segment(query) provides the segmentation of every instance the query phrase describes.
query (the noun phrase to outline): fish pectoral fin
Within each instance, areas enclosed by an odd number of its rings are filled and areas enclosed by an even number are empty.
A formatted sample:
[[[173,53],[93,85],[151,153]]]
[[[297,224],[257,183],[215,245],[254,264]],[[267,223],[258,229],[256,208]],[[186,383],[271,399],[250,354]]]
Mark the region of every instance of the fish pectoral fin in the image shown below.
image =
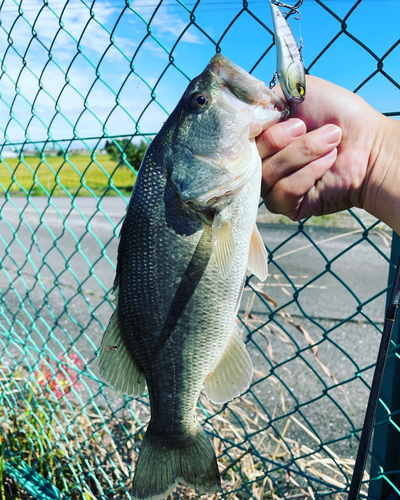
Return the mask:
[[[142,372],[138,368],[125,342],[120,324],[118,318],[117,309],[115,309],[103,337],[101,345],[99,358],[100,376],[106,382],[117,390],[127,395],[138,397],[143,394],[145,386],[145,378]]]
[[[263,241],[260,232],[255,224],[251,238],[250,245],[249,257],[248,262],[248,270],[253,274],[261,281],[266,281],[268,274],[268,255]]]
[[[215,216],[212,227],[212,247],[216,264],[223,278],[226,278],[232,266],[235,252],[235,248],[232,230],[232,226],[230,221],[222,220],[221,215],[219,214]]]
[[[238,324],[235,328],[225,349],[217,365],[211,373],[206,377],[205,384],[205,391],[208,398],[214,403],[225,403],[244,393],[250,386],[253,374],[253,365],[249,354],[243,342],[238,333]]]

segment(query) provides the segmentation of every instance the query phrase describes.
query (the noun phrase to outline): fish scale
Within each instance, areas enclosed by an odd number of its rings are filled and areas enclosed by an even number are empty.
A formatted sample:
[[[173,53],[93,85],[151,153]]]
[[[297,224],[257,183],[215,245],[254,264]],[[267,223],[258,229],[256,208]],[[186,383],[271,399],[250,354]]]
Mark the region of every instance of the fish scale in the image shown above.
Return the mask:
[[[255,225],[261,182],[261,162],[254,138],[262,129],[288,116],[286,105],[259,81],[221,55],[216,55],[202,74],[191,82],[180,102],[149,147],[138,175],[121,233],[115,284],[116,308],[104,335],[100,352],[100,375],[113,386],[135,396],[141,396],[146,382],[150,399],[151,417],[136,467],[132,490],[132,498],[159,500],[169,495],[179,481],[203,493],[216,492],[221,485],[215,454],[210,442],[196,418],[196,406],[203,384],[207,395],[214,402],[225,402],[241,394],[249,387],[252,376],[252,363],[235,325],[248,262],[252,261],[262,280],[266,277],[266,251]],[[111,344],[118,349],[106,349]]]

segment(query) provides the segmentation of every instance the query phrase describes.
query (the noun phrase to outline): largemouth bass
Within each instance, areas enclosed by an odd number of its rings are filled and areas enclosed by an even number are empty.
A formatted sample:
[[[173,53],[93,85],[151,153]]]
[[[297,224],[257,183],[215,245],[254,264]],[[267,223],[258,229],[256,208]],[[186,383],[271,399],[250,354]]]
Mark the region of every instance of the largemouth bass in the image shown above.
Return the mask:
[[[214,449],[196,418],[196,405],[203,385],[210,400],[217,403],[229,401],[247,390],[252,378],[252,364],[235,322],[247,269],[263,280],[267,275],[267,256],[264,244],[255,225],[261,186],[261,161],[254,139],[261,131],[288,116],[287,105],[262,82],[253,77],[221,55],[215,55],[204,71],[190,83],[179,103],[149,147],[141,166],[121,232],[114,292],[116,308],[103,337],[100,354],[100,374],[110,384],[125,394],[140,396],[147,382],[151,408],[151,419],[142,445],[133,483],[132,497],[139,499],[165,499],[180,481],[202,493],[216,492],[221,486]]]

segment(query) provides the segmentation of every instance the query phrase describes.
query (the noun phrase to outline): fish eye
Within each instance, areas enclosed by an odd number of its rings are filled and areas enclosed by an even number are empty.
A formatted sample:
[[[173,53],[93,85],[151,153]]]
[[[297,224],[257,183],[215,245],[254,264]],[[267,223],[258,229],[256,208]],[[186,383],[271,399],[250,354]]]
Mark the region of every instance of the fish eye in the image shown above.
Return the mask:
[[[301,96],[304,96],[305,94],[305,87],[299,83],[297,83],[296,86],[296,88],[298,92]]]
[[[208,105],[208,98],[204,93],[200,92],[196,92],[191,95],[189,99],[190,105],[193,111],[197,111],[202,110]]]

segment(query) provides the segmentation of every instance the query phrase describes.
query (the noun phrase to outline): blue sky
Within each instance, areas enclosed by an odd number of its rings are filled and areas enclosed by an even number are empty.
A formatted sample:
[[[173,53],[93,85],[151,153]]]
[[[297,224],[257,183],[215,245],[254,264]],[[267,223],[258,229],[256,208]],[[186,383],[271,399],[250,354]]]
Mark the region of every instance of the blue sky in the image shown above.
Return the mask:
[[[56,139],[71,138],[74,133],[81,137],[101,136],[105,129],[109,135],[134,134],[137,119],[142,133],[157,132],[170,111],[174,108],[188,81],[182,73],[191,78],[200,73],[215,52],[215,44],[203,34],[203,29],[216,43],[243,8],[243,2],[232,0],[213,1],[201,0],[194,12],[195,22],[202,30],[192,25],[173,50],[174,63],[182,72],[170,65],[167,70],[169,55],[181,33],[190,21],[190,13],[176,0],[163,1],[154,16],[157,0],[133,0],[128,9],[122,0],[95,1],[93,7],[78,0],[70,0],[67,5],[61,0],[49,0],[47,8],[40,0],[22,0],[23,15],[18,16],[18,5],[12,0],[5,0],[1,7],[0,54],[3,70],[0,81],[0,128],[10,141],[23,141],[26,126],[31,140],[45,140],[49,134]],[[241,13],[220,43],[222,53],[247,70],[251,70],[272,42],[272,36],[261,24],[273,29],[268,0],[248,0],[248,10]],[[347,20],[347,31],[371,49],[378,57],[382,57],[400,38],[400,2],[396,0],[362,0]],[[343,32],[338,39],[312,67],[311,73],[353,90],[377,68],[377,60]],[[303,37],[305,66],[309,66],[332,39],[340,32],[341,23],[315,0],[303,0],[301,22],[291,20],[294,35]],[[360,95],[381,112],[400,111],[400,90],[379,73],[359,91]],[[275,68],[275,48],[271,49],[252,73],[257,77],[269,83]],[[400,83],[400,44],[384,61],[383,70]],[[357,2],[353,0],[325,0],[325,6],[342,19]],[[151,99],[151,89],[165,71],[155,91],[157,101],[146,107]],[[148,35],[148,24],[151,18],[151,32],[158,42]],[[189,10],[193,9],[194,1],[186,3]],[[131,73],[131,62],[134,55],[133,64],[135,72]],[[109,43],[112,31],[113,44]]]

